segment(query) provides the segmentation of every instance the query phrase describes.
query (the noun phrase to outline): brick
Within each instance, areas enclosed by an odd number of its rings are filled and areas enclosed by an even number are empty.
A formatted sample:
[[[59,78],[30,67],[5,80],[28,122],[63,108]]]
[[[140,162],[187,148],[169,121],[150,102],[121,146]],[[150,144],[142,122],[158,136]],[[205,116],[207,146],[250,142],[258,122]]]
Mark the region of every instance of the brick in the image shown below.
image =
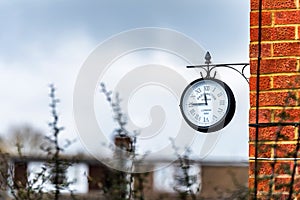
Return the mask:
[[[290,185],[291,179],[292,178],[275,178],[275,190],[279,192],[289,192]]]
[[[293,106],[297,105],[297,100],[294,99],[294,97],[296,93],[292,92],[279,92],[275,91],[277,92],[261,92],[259,96],[259,106]],[[256,93],[254,92],[250,94],[250,106],[254,107],[255,105],[256,107]]]
[[[273,45],[274,55],[275,56],[300,56],[300,42],[287,42],[285,43],[276,43]]]
[[[276,193],[277,194],[272,194],[272,195],[271,199],[282,200],[286,200],[290,197],[289,196],[288,194]],[[266,200],[270,200],[269,196],[265,195],[264,197],[266,197]],[[293,196],[292,199],[294,199]]]
[[[297,106],[300,106],[300,91],[298,89],[297,91],[297,97],[296,95],[297,99]]]
[[[295,127],[291,126],[287,126],[283,127],[277,126],[279,127],[260,127],[258,130],[258,140],[261,141],[275,141],[273,140],[282,141],[287,141],[294,140],[295,138]],[[255,139],[256,132],[256,128],[254,127],[250,127],[249,132],[249,137],[250,141],[254,141]]]
[[[283,75],[279,76],[274,76],[273,79],[273,88],[276,89],[288,89],[295,88],[293,89],[300,88],[300,75],[292,75],[288,76],[286,75]]]
[[[266,175],[266,176],[274,174],[279,175],[289,175],[292,173],[293,167],[293,161],[282,161],[270,162],[264,161],[266,162],[258,162],[257,166],[258,174],[259,175]],[[255,173],[255,164],[254,162],[250,162],[249,165],[249,173],[250,175],[254,175]]]
[[[260,162],[258,163],[257,164],[257,171],[258,175],[271,175],[273,173],[272,170],[271,164],[268,162]],[[250,176],[255,175],[255,162],[250,162],[249,165],[249,174]]]
[[[256,199],[253,192],[250,192],[249,194],[249,198],[247,199],[252,200],[271,200],[269,199],[274,200],[286,200],[288,199],[288,195],[286,194],[278,193],[274,194],[273,192],[270,198],[268,194],[267,193],[267,192],[257,194]],[[291,199],[294,200],[294,199],[295,198]]]
[[[283,40],[294,40],[295,38],[295,27],[291,26],[288,26],[286,27],[265,28],[262,28],[261,33],[262,31],[261,37],[262,41],[266,41]],[[250,40],[253,41],[258,41],[258,35],[259,29],[257,28],[251,28],[250,31]]]
[[[261,59],[261,63],[260,72],[261,74],[276,73],[292,72],[296,72],[297,70],[297,59],[295,58],[281,58],[279,59]],[[257,60],[253,60],[251,61],[250,62],[250,73],[253,75],[255,75],[257,70]]]
[[[255,107],[257,102],[256,93],[252,92],[251,94],[250,92],[250,105],[251,107]]]
[[[290,109],[278,109],[274,111],[274,117],[276,122],[296,122],[300,121],[300,109],[298,108],[291,108],[293,109],[288,108]]]
[[[294,165],[294,162],[292,161],[279,161],[281,162],[276,161],[274,170],[275,174],[282,175],[288,175],[292,174]]]
[[[279,158],[293,158],[296,151],[296,146],[298,145],[294,144],[277,144],[277,146],[273,147],[277,150],[275,151],[274,152],[274,156],[275,156]],[[296,154],[299,155],[299,152]]]
[[[258,185],[257,190],[260,191],[268,192],[269,190],[269,188],[270,180],[266,178],[263,179],[259,178],[257,180]],[[254,188],[254,184],[255,180],[254,178],[249,178],[249,186],[250,190],[252,188]]]
[[[266,0],[262,1],[262,8],[265,9],[291,9],[296,8],[296,4],[294,0]],[[258,10],[259,8],[259,0],[251,0],[251,10]]]
[[[291,183],[292,178],[277,178],[279,177],[275,178],[275,191],[278,192],[288,192],[290,191]],[[294,192],[299,192],[300,183],[299,178],[295,177],[294,178],[294,182],[293,184]]]
[[[258,41],[258,28],[250,28],[250,40],[251,42]],[[262,32],[263,34],[263,29]],[[263,39],[263,36],[262,37]]]
[[[275,12],[274,18],[275,24],[281,25],[282,24],[299,24],[300,22],[300,10],[295,10],[297,11],[281,11]]]
[[[265,77],[260,77],[259,86],[260,84],[259,88],[261,91],[270,90],[271,88],[271,77],[267,76]],[[249,81],[250,86],[250,90],[253,91],[257,90],[256,89],[256,78],[258,77],[251,76],[250,79],[250,83]]]
[[[258,154],[257,158],[270,158],[271,156],[272,145],[270,144],[258,144]],[[254,144],[250,144],[249,147],[249,157],[255,157],[255,146]]]
[[[261,44],[261,56],[264,57],[271,57],[271,44]],[[258,56],[258,44],[250,44],[249,51],[250,58],[257,58]]]
[[[258,193],[256,197],[258,198],[256,198],[254,197],[254,193],[253,192],[249,194],[249,198],[247,199],[252,200],[257,200],[255,199],[259,200],[287,200],[288,198],[288,194],[280,193],[272,193],[272,195],[270,198],[267,191],[258,191],[261,192],[265,192],[263,193]],[[294,198],[291,199],[294,200]]]
[[[259,112],[259,117],[258,115],[259,123],[266,123],[271,122],[271,110],[267,109],[260,109]],[[255,109],[251,109],[249,112],[249,122],[250,124],[254,124],[256,121],[256,111]]]
[[[270,12],[262,12],[262,25],[265,26],[270,26],[272,23],[272,13]],[[250,26],[258,26],[259,24],[259,12],[251,12],[250,15]]]
[[[288,26],[286,27],[280,27],[272,28],[271,31],[272,35],[271,40],[291,40],[295,39],[295,34],[296,28],[292,26]]]

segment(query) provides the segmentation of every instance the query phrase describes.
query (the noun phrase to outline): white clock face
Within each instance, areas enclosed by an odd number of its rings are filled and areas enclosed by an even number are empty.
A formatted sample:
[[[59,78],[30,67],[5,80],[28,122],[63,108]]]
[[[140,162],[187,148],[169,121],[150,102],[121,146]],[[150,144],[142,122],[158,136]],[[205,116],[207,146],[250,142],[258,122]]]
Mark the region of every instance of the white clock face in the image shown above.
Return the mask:
[[[209,128],[213,129],[210,131],[215,131],[214,126],[218,126],[218,129],[222,128],[227,125],[228,121],[225,120],[229,113],[230,120],[229,118],[229,122],[233,115],[232,110],[234,113],[235,105],[234,101],[234,108],[232,106],[234,99],[233,95],[231,91],[228,86],[221,81],[213,79],[199,79],[190,84],[186,89],[183,94],[181,101],[181,110],[184,117],[187,122],[194,128],[200,130],[198,131],[210,132]]]

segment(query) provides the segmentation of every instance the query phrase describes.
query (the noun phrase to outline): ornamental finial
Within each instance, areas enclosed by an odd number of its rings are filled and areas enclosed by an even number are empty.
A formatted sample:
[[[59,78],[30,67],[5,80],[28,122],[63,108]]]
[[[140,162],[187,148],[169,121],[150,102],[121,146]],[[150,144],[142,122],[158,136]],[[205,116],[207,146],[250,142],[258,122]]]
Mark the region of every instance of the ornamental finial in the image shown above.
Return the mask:
[[[206,59],[205,64],[210,64],[211,62],[211,56],[209,52],[207,51],[206,55],[205,56],[205,61]]]

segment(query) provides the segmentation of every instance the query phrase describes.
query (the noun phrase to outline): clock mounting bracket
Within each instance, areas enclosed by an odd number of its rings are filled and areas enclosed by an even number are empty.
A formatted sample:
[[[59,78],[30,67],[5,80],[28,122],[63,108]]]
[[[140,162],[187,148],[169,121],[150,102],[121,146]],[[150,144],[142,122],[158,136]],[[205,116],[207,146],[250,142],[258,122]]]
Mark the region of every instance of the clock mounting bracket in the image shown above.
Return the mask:
[[[249,63],[237,63],[219,64],[211,64],[211,56],[209,52],[207,52],[205,56],[205,64],[201,65],[199,65],[185,66],[188,68],[200,68],[207,74],[203,74],[203,72],[200,72],[201,79],[202,78],[210,78],[214,79],[216,76],[216,69],[219,68],[227,68],[233,70],[243,77],[245,81],[249,84],[249,79],[247,76],[245,71],[248,66],[249,68]]]

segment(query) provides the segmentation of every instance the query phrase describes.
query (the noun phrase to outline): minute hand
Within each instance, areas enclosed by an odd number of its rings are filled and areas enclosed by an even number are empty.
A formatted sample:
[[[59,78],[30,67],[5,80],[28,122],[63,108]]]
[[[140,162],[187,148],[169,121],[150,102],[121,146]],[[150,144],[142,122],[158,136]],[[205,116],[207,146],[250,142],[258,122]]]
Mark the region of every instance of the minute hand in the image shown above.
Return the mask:
[[[205,105],[208,105],[207,100],[208,100],[207,97],[206,93],[204,93]]]

